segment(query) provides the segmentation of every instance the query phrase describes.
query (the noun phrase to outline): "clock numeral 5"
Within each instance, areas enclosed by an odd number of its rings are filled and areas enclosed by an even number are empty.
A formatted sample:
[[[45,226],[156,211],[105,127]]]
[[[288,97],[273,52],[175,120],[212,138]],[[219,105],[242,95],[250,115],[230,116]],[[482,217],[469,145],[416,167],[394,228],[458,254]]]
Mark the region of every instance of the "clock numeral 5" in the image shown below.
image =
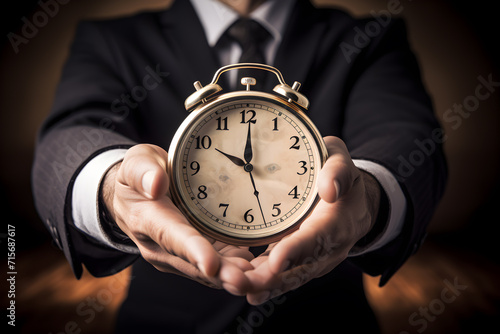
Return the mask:
[[[273,210],[277,210],[276,211],[275,215],[273,212],[272,216],[275,217],[279,216],[281,213],[281,209],[278,207],[282,204],[280,203],[276,204],[273,205]]]

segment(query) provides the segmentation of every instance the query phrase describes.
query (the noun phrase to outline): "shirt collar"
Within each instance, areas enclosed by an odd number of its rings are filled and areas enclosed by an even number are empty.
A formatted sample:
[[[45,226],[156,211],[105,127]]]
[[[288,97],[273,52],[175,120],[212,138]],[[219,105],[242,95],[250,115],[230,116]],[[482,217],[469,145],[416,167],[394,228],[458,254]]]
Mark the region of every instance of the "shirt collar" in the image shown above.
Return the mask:
[[[217,0],[191,0],[192,3],[204,29],[208,42],[211,47],[215,46],[221,37],[230,25],[234,23],[239,17],[238,13],[223,3]],[[267,0],[251,13],[249,17],[259,22],[259,23],[268,30],[275,42],[281,41],[287,19],[296,0]]]

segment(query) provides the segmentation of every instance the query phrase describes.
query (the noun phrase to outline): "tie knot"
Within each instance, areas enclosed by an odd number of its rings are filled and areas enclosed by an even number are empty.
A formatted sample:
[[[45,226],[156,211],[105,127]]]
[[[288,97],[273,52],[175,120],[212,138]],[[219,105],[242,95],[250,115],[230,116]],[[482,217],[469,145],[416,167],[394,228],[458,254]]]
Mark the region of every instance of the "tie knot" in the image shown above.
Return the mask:
[[[229,27],[227,31],[227,35],[238,43],[239,43],[243,50],[254,47],[261,47],[266,41],[270,35],[268,31],[258,22],[252,19],[240,18]]]

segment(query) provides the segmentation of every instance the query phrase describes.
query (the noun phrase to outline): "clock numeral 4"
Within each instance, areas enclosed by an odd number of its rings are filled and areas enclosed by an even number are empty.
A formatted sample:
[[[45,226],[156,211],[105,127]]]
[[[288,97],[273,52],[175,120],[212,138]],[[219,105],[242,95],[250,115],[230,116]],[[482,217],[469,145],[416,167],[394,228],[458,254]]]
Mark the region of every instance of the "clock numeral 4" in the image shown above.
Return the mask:
[[[299,193],[298,195],[298,186],[296,186],[288,193],[288,195],[292,196],[293,199],[298,199],[300,195]]]

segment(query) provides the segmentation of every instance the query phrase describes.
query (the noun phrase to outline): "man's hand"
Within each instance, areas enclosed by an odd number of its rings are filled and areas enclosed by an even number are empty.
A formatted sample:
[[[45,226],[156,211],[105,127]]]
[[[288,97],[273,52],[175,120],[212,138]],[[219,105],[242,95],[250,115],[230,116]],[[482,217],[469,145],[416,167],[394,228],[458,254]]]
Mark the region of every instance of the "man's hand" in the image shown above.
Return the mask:
[[[335,137],[326,137],[325,142],[329,153],[329,157],[319,176],[319,194],[321,199],[317,206],[310,216],[300,227],[297,231],[269,247],[267,252],[251,261],[255,269],[245,272],[252,285],[251,289],[246,292],[248,302],[255,305],[301,286],[314,278],[319,277],[329,272],[342,262],[347,256],[349,251],[358,240],[368,233],[376,220],[380,198],[380,189],[378,183],[372,176],[357,169],[354,165],[343,141]]]
[[[129,149],[123,161],[108,172],[104,180],[102,195],[107,208],[120,229],[136,244],[144,259],[161,271],[185,276],[206,285],[218,288],[225,288],[236,293],[248,289],[248,280],[244,274],[245,271],[253,268],[249,262],[254,257],[247,249],[231,246],[210,240],[203,236],[192,226],[175,206],[168,195],[169,191],[169,179],[166,172],[167,154],[162,148],[152,145],[140,144]]]

